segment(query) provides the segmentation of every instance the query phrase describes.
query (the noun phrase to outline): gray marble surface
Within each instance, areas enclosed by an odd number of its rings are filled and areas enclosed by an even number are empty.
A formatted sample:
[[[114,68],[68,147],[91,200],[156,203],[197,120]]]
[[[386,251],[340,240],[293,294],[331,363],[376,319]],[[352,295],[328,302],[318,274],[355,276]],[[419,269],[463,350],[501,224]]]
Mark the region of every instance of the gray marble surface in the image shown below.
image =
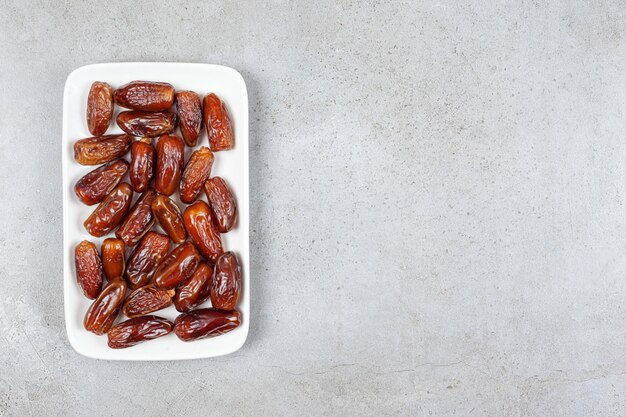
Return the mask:
[[[0,0],[0,182],[3,192],[0,217],[0,416],[132,415],[239,416],[417,415],[432,416],[614,416],[626,414],[626,46],[626,5],[623,1],[485,2],[404,1],[398,2],[321,1],[313,2],[134,2],[32,1]],[[75,353],[67,342],[64,326],[62,290],[61,114],[64,80],[73,69],[93,62],[158,61],[218,63],[238,68],[246,80],[250,98],[252,323],[248,341],[238,353],[218,359],[159,363],[127,363],[90,360]]]

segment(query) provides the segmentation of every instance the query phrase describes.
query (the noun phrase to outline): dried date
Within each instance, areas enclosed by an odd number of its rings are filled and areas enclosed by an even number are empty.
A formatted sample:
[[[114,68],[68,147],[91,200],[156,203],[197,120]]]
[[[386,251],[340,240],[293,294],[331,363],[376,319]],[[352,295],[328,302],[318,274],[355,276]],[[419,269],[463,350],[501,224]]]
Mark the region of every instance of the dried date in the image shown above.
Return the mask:
[[[224,310],[231,310],[235,308],[239,298],[241,289],[241,269],[237,258],[233,252],[226,252],[218,259],[215,265],[215,272],[213,276],[210,291],[211,302],[213,307]]]
[[[186,342],[221,335],[234,329],[240,325],[240,314],[237,310],[229,311],[219,310],[210,308],[200,309],[179,315],[175,321],[174,329],[175,333],[181,340]]]
[[[206,194],[219,231],[224,234],[229,231],[234,227],[237,217],[237,204],[232,192],[225,182],[221,177],[213,177],[206,181],[204,185],[204,190]]]
[[[84,240],[75,247],[75,259],[76,279],[85,296],[90,299],[94,299],[99,295],[102,288],[103,281],[102,264],[95,244],[89,241]]]
[[[102,201],[119,183],[124,175],[128,170],[128,164],[125,160],[121,159],[92,170],[81,178],[76,184],[74,188],[75,193],[81,202],[87,205],[93,205]]]
[[[123,277],[125,270],[125,243],[120,239],[108,238],[103,241],[101,248],[103,270],[105,275],[110,282],[114,279]]]
[[[100,136],[104,134],[108,128],[114,111],[113,94],[113,89],[106,83],[97,81],[92,84],[88,95],[87,106],[87,123],[90,133],[95,136]]]
[[[156,269],[168,252],[170,243],[168,236],[155,232],[150,231],[141,240],[128,260],[126,271],[126,278],[131,289],[136,289],[149,283]]]
[[[173,105],[174,97],[174,87],[170,84],[161,82],[139,81],[133,81],[116,90],[114,96],[115,103],[122,107],[136,110],[149,111],[161,111],[166,110]]]
[[[148,315],[129,319],[114,326],[107,332],[108,342],[108,346],[115,349],[127,348],[149,340],[155,339],[166,335],[172,332],[174,326],[172,322],[164,318],[152,315]]]
[[[204,201],[200,200],[187,207],[183,215],[183,218],[186,230],[200,253],[212,263],[216,262],[219,256],[223,253],[223,249],[221,237],[216,225],[209,207]]]
[[[154,175],[156,152],[149,138],[142,138],[132,143],[131,148],[131,158],[129,175],[131,186],[135,192],[143,192],[148,188],[150,181]]]
[[[120,135],[109,135],[87,138],[76,141],[74,145],[74,157],[77,162],[82,165],[97,165],[115,160],[121,157],[127,153],[130,147],[132,138],[126,134]]]
[[[180,244],[186,240],[187,234],[184,225],[181,211],[177,204],[167,196],[158,194],[152,204],[152,210],[155,217],[164,230],[175,243]]]
[[[122,222],[130,207],[132,195],[132,190],[129,184],[123,183],[115,188],[98,206],[85,221],[84,225],[87,231],[92,235],[96,237],[100,237],[105,235],[113,230]]]
[[[206,147],[201,147],[193,152],[184,169],[180,185],[180,198],[183,203],[190,204],[196,200],[205,182],[209,177],[214,160],[214,154]]]
[[[121,279],[113,281],[106,286],[97,298],[91,305],[87,311],[84,320],[84,326],[86,330],[98,335],[102,335],[108,331],[118,315],[124,300],[127,288],[126,282]]]
[[[198,252],[192,243],[186,242],[177,247],[161,262],[154,275],[154,282],[158,288],[172,289],[193,275],[200,260]]]
[[[212,93],[204,97],[203,104],[203,119],[209,140],[210,147],[213,152],[232,149],[234,146],[234,136],[230,116],[228,111],[225,105],[217,95]]]
[[[157,288],[150,284],[148,285],[134,290],[128,297],[122,308],[123,314],[130,318],[142,316],[167,307],[172,304],[172,298],[175,294],[174,289],[167,289]]]
[[[180,91],[176,93],[176,101],[179,117],[179,126],[186,145],[192,147],[197,145],[202,123],[202,114],[201,101],[199,97],[195,92],[189,91]]]
[[[177,116],[175,113],[166,111],[162,112],[130,111],[126,111],[118,114],[116,121],[119,127],[125,132],[134,136],[155,137],[170,133],[175,129],[177,121]]]
[[[211,278],[213,274],[213,268],[205,262],[200,262],[196,270],[192,276],[181,284],[177,289],[174,298],[175,309],[181,312],[188,312],[205,302],[210,297]]]
[[[154,189],[149,189],[140,197],[116,232],[116,236],[124,241],[127,246],[133,246],[147,233],[154,223],[154,218],[151,207],[156,195]]]
[[[169,195],[173,194],[178,187],[180,182],[184,160],[184,143],[178,136],[166,135],[159,138],[156,147],[157,154],[155,188],[160,194]]]

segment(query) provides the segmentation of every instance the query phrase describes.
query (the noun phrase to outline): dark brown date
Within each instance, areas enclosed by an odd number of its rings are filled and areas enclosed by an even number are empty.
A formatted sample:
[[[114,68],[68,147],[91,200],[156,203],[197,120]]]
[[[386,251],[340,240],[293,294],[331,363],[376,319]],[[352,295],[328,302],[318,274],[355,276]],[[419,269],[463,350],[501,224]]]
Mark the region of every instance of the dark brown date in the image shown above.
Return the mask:
[[[118,315],[124,300],[127,288],[126,282],[121,279],[116,279],[108,284],[102,291],[95,301],[91,305],[87,311],[84,320],[84,326],[86,330],[98,335],[102,335],[108,331]]]
[[[175,129],[177,121],[177,116],[175,113],[166,111],[162,112],[126,111],[118,114],[116,121],[119,127],[125,132],[131,135],[136,136],[155,137],[170,133]]]
[[[119,228],[116,232],[116,236],[124,241],[127,246],[133,246],[148,232],[154,223],[154,218],[151,207],[156,195],[154,189],[149,189],[141,195]]]
[[[226,107],[217,95],[212,93],[204,97],[203,104],[203,120],[208,135],[210,147],[212,151],[231,150],[234,146],[234,136],[229,113]]]
[[[174,330],[176,335],[183,341],[187,342],[204,338],[218,336],[228,332],[234,329],[240,325],[240,315],[237,310],[227,311],[210,308],[200,309],[179,315],[175,321]]]
[[[131,203],[132,195],[132,190],[129,184],[125,183],[121,183],[105,198],[85,221],[84,226],[89,233],[97,238],[105,235],[115,229],[122,221],[128,212]]]
[[[131,136],[124,134],[120,135],[110,135],[86,138],[76,141],[74,145],[74,157],[77,162],[82,165],[97,165],[115,160],[121,157],[127,153],[131,144]]]
[[[157,195],[152,205],[152,210],[155,217],[164,230],[175,243],[179,244],[185,241],[187,236],[183,221],[182,214],[177,204],[167,196],[163,195]]]
[[[214,308],[225,310],[231,310],[235,308],[239,298],[241,289],[241,269],[237,258],[233,252],[226,252],[218,259],[215,265],[215,273],[213,276],[210,292],[211,302]]]
[[[186,145],[192,147],[197,145],[202,123],[202,116],[201,101],[199,97],[195,92],[189,91],[180,91],[176,93],[176,101],[179,118],[179,126]]]
[[[171,135],[166,135],[159,138],[156,147],[157,156],[156,167],[156,173],[155,188],[160,194],[169,195],[173,194],[178,187],[180,182],[183,164],[184,164],[184,143],[179,137]]]
[[[154,282],[158,288],[172,289],[193,275],[200,260],[198,252],[192,243],[186,242],[177,247],[165,258],[158,267],[154,275]]]
[[[90,133],[95,136],[100,136],[104,134],[108,128],[110,122],[114,112],[113,93],[113,89],[106,83],[97,81],[92,84],[88,95],[87,106],[87,122]]]
[[[234,227],[237,217],[237,204],[232,192],[225,182],[221,177],[213,177],[206,181],[204,185],[204,190],[206,194],[219,231],[224,234],[229,231]]]
[[[107,333],[109,347],[115,349],[127,348],[149,340],[155,339],[166,335],[172,332],[174,326],[172,322],[164,318],[152,315],[147,315],[130,319],[113,326]]]
[[[92,170],[81,178],[76,184],[74,188],[75,193],[81,202],[87,205],[93,205],[102,201],[118,184],[128,169],[128,164],[125,160],[121,159]]]
[[[200,200],[187,207],[183,215],[183,218],[186,230],[200,253],[214,264],[223,252],[222,240],[219,231],[211,213],[209,206],[204,201]]]
[[[148,284],[162,259],[167,255],[169,248],[169,240],[168,236],[155,232],[148,232],[141,240],[128,260],[126,271],[126,278],[131,289],[133,290]]]
[[[120,239],[108,238],[103,241],[101,248],[103,270],[106,277],[110,282],[114,279],[123,277],[125,270],[125,247],[124,242]]]
[[[180,185],[180,198],[183,203],[189,204],[196,200],[205,182],[209,177],[214,160],[214,156],[208,147],[201,147],[193,152],[184,169]]]
[[[145,315],[158,310],[166,308],[172,304],[172,298],[175,293],[174,289],[165,289],[157,288],[150,284],[148,285],[134,290],[128,297],[122,308],[123,314],[130,318],[131,318]]]
[[[144,81],[133,81],[116,90],[114,96],[115,103],[122,107],[136,110],[149,111],[161,111],[166,110],[173,105],[174,97],[174,90],[173,86],[167,83]]]
[[[149,138],[142,138],[132,143],[131,148],[131,158],[129,175],[131,186],[135,192],[143,192],[148,188],[150,181],[154,175],[156,152]]]
[[[76,279],[85,296],[90,299],[95,299],[100,293],[103,284],[102,267],[101,261],[96,247],[94,243],[84,240],[75,247],[75,259]]]
[[[213,274],[213,268],[204,262],[200,262],[196,270],[192,276],[181,284],[177,289],[174,299],[175,308],[180,312],[187,312],[192,310],[200,305],[208,299],[210,295],[211,278]]]

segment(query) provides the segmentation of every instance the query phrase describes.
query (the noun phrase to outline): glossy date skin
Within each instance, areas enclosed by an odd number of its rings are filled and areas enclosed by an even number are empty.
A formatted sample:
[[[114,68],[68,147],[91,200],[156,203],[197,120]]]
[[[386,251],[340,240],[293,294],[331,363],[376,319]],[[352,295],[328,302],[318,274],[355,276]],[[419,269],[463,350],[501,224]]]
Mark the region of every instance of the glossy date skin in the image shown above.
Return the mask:
[[[222,178],[217,176],[207,180],[204,185],[204,190],[207,196],[208,201],[215,218],[218,229],[221,233],[225,233],[231,230],[235,225],[237,217],[237,206],[236,201],[231,190]]]
[[[184,143],[179,137],[171,135],[166,135],[159,138],[156,147],[157,158],[156,165],[156,172],[155,187],[158,193],[170,196],[178,187],[180,182],[184,160]]]
[[[204,201],[200,200],[187,207],[183,215],[185,227],[191,239],[200,253],[214,264],[223,252],[223,247],[221,237],[214,220],[209,206]]]
[[[175,288],[182,282],[192,276],[195,271],[200,260],[198,252],[192,243],[185,242],[174,249],[161,263],[154,274],[154,283],[158,288],[171,289]]]
[[[125,160],[121,159],[92,170],[81,178],[76,184],[74,188],[75,193],[81,202],[87,205],[93,205],[102,201],[118,184],[124,175],[128,170],[128,164]]]
[[[114,100],[119,106],[135,110],[150,111],[154,112],[166,110],[173,105],[174,97],[174,90],[173,86],[167,83],[144,81],[133,81],[116,90],[114,96]]]
[[[152,205],[152,210],[155,217],[164,230],[175,243],[180,244],[186,240],[187,234],[180,209],[176,203],[168,197],[164,195],[157,195]]]
[[[214,160],[214,156],[208,147],[201,147],[193,152],[184,169],[180,185],[180,198],[183,203],[189,204],[196,200],[200,192],[205,181],[209,178]]]
[[[129,184],[123,183],[115,188],[98,206],[84,222],[85,229],[92,235],[96,237],[104,236],[116,228],[122,221],[128,212],[131,203],[132,195],[132,190]]]
[[[179,315],[175,321],[174,330],[179,339],[186,342],[205,338],[218,336],[228,332],[234,329],[240,325],[240,315],[237,310],[227,311],[210,308],[200,309]]]
[[[167,307],[172,304],[172,298],[175,293],[174,289],[165,289],[157,288],[150,284],[148,285],[134,290],[128,297],[122,308],[123,314],[130,318],[142,316]]]
[[[131,151],[131,158],[129,175],[131,186],[135,192],[144,192],[149,186],[150,181],[154,175],[156,155],[156,152],[149,138],[142,138],[132,143],[130,151]]]
[[[179,126],[186,145],[192,147],[197,145],[202,123],[202,110],[200,97],[195,92],[189,91],[180,91],[176,93],[176,101],[179,118]]]
[[[234,146],[234,137],[233,130],[229,113],[225,105],[217,95],[211,93],[204,97],[203,104],[203,120],[209,140],[210,148],[213,152],[232,149]]]
[[[84,319],[84,325],[85,329],[97,335],[102,335],[108,331],[118,315],[124,300],[127,288],[125,281],[121,279],[117,279],[108,284],[88,309]]]
[[[113,94],[113,89],[106,83],[97,81],[92,84],[88,95],[87,106],[87,123],[90,133],[95,136],[100,136],[104,134],[108,128],[114,111]]]
[[[202,304],[208,299],[210,294],[211,280],[213,273],[213,268],[205,262],[201,262],[192,276],[181,284],[177,289],[174,298],[175,309],[180,312],[187,312],[192,310]]]
[[[109,135],[87,138],[76,141],[74,145],[74,157],[77,162],[82,165],[97,165],[112,161],[121,157],[127,153],[131,145],[132,137],[126,134],[120,135]]]
[[[116,236],[124,241],[127,246],[134,246],[150,229],[155,222],[151,207],[156,195],[154,189],[149,189],[139,198],[116,232]]]
[[[155,137],[170,133],[175,129],[177,121],[177,116],[175,113],[166,111],[162,112],[126,111],[118,114],[116,121],[119,127],[125,132],[133,136],[148,137]]]
[[[115,349],[127,348],[149,340],[155,339],[166,335],[172,332],[174,326],[172,322],[164,318],[152,315],[147,315],[130,319],[113,326],[107,333],[109,347]]]
[[[241,269],[237,258],[233,252],[226,252],[217,260],[210,290],[211,303],[214,308],[225,310],[231,310],[235,308],[239,298],[241,290]]]
[[[126,279],[131,289],[136,289],[149,283],[153,276],[156,269],[168,252],[170,243],[168,236],[152,231],[147,233],[139,243],[132,254],[129,258],[126,270]]]
[[[100,293],[103,284],[102,265],[97,249],[94,243],[84,240],[75,247],[75,265],[77,282],[81,288],[85,296],[90,299],[95,299]]]
[[[123,277],[125,270],[125,247],[124,242],[120,239],[112,238],[108,238],[103,241],[101,248],[103,270],[105,275],[109,281],[122,277]]]

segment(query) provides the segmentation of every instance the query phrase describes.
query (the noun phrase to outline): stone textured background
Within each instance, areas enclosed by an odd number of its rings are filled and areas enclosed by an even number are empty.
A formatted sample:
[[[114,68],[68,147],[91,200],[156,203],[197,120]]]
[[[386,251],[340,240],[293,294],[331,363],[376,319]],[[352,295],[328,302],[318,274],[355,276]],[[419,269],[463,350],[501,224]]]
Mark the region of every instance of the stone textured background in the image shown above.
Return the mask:
[[[0,211],[0,416],[132,415],[241,416],[367,415],[484,416],[613,416],[626,414],[626,16],[625,1],[365,2],[352,1],[272,2],[39,1],[0,0],[0,182],[4,196]],[[64,80],[76,66],[111,61],[160,61],[218,63],[238,68],[247,82],[250,98],[252,325],[247,344],[236,354],[212,360],[154,363],[120,363],[85,359],[74,352],[66,340],[62,304],[61,112]]]

